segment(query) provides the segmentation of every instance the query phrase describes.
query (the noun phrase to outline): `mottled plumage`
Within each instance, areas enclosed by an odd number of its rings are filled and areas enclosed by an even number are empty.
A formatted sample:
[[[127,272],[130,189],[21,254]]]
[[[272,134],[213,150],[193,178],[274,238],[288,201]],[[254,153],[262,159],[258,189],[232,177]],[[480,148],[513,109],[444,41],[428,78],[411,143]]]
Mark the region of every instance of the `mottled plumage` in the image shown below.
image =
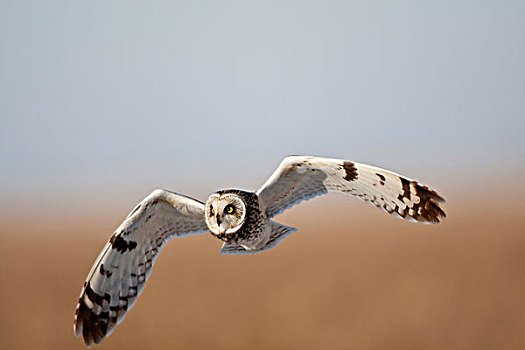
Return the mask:
[[[74,329],[77,336],[82,335],[87,345],[98,344],[113,331],[115,325],[122,321],[126,313],[133,305],[143,288],[157,256],[167,241],[174,237],[210,231],[212,235],[224,242],[221,250],[222,254],[256,253],[272,248],[296,229],[269,220],[283,211],[300,202],[328,192],[339,192],[359,198],[395,216],[415,222],[436,223],[446,216],[439,204],[445,201],[436,192],[410,179],[380,168],[339,159],[301,156],[286,157],[264,185],[255,193],[233,189],[219,191],[211,195],[205,203],[167,190],[155,190],[132,210],[130,214],[112,235],[93,265],[82,288],[75,316]]]

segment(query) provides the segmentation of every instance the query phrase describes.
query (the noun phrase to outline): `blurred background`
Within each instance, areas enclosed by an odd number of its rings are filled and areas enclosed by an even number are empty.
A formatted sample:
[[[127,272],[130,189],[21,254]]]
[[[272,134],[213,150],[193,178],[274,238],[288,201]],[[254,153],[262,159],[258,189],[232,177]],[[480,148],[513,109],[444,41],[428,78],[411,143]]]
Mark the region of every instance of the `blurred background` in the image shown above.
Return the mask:
[[[101,348],[322,349],[525,349],[525,203],[525,26],[523,1],[147,1],[83,2],[4,0],[0,4],[0,264],[0,338],[4,349],[83,349],[83,341],[75,338],[71,324],[83,280],[106,240],[133,207],[155,188],[166,188],[203,200],[214,190],[233,187],[256,191],[286,155],[297,154],[337,157],[380,166],[404,174],[431,186],[447,199],[447,219],[440,225],[426,226],[402,222],[352,198],[330,195],[302,204],[277,217],[277,221],[300,229],[275,249],[255,256],[219,256],[220,242],[206,234],[171,241],[161,255],[138,303]]]

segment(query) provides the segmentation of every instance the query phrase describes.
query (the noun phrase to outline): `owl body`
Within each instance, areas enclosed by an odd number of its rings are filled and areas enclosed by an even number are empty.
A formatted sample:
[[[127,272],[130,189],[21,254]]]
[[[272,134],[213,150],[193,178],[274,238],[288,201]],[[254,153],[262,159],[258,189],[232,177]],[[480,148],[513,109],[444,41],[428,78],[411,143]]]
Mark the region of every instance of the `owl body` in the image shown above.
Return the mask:
[[[223,254],[243,254],[260,252],[271,248],[289,234],[297,229],[286,226],[268,219],[266,212],[265,207],[260,205],[259,197],[256,193],[235,189],[219,191],[211,195],[206,202],[204,214],[206,223],[211,234],[224,242],[221,252]]]
[[[88,346],[101,343],[124,318],[143,288],[158,255],[169,240],[176,237],[210,231],[213,236],[223,241],[221,254],[239,254],[263,252],[274,247],[285,237],[297,230],[271,220],[278,214],[302,201],[331,192],[337,192],[357,198],[401,219],[414,222],[437,223],[446,215],[440,206],[444,199],[431,189],[411,179],[387,170],[346,160],[307,156],[290,156],[285,158],[264,184],[255,192],[232,189],[218,191],[210,196],[205,203],[184,195],[165,190],[155,190],[135,207],[124,221],[113,233],[95,261],[82,288],[75,315],[74,328],[76,336],[82,336]]]

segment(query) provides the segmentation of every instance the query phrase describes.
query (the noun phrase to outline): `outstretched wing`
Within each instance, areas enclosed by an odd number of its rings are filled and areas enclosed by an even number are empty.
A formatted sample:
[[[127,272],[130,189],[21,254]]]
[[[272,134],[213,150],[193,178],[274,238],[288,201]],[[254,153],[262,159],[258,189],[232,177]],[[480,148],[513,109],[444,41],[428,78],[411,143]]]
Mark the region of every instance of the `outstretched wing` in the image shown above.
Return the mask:
[[[334,159],[305,156],[290,156],[285,158],[277,169],[267,181],[257,192],[261,205],[269,219],[286,209],[300,202],[328,192],[340,192],[357,197],[389,213],[407,220],[428,223],[438,223],[440,219],[446,216],[439,204],[445,201],[436,192],[412,180],[384,169],[340,159]]]
[[[207,230],[203,215],[204,209],[204,203],[188,197],[164,190],[155,190],[134,208],[126,219],[112,235],[93,265],[84,283],[75,314],[74,328],[76,336],[82,335],[87,346],[98,344],[114,330],[115,325],[122,321],[126,313],[133,305],[137,297],[142,290],[157,256],[166,242],[173,237],[202,232]]]

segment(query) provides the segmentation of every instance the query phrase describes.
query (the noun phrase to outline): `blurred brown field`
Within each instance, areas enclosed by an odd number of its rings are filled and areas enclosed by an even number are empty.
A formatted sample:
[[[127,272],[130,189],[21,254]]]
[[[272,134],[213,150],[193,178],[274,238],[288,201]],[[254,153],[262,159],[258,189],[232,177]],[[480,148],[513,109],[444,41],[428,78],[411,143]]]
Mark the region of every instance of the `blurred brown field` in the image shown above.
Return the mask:
[[[448,218],[441,225],[421,225],[402,222],[356,201],[340,196],[327,196],[297,207],[278,217],[277,221],[300,229],[272,250],[262,254],[239,256],[222,256],[218,254],[221,243],[207,234],[172,240],[162,252],[144,291],[126,318],[102,344],[103,349],[199,349],[203,348],[226,349],[525,349],[525,249],[523,188],[510,189],[489,188],[482,191],[445,193]],[[4,219],[0,240],[0,310],[0,336],[3,349],[84,349],[82,340],[74,337],[72,323],[78,295],[87,272],[111,232],[121,221],[121,215],[108,214],[98,221],[79,213],[41,218],[20,212]]]

